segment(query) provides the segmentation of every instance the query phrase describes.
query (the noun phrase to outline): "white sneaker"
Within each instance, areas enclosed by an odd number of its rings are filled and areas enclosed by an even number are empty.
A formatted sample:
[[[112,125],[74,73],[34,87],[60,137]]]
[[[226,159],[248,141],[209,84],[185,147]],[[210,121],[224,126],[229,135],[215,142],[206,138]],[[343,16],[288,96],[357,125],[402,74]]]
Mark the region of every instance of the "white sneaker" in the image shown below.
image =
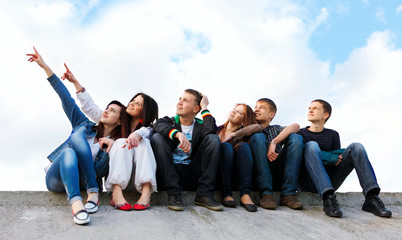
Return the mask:
[[[83,209],[74,214],[74,222],[77,224],[81,225],[88,224],[90,221],[90,217],[87,211]]]
[[[85,208],[88,213],[94,213],[98,211],[98,204],[94,202],[89,200],[89,202],[88,200],[85,204]]]

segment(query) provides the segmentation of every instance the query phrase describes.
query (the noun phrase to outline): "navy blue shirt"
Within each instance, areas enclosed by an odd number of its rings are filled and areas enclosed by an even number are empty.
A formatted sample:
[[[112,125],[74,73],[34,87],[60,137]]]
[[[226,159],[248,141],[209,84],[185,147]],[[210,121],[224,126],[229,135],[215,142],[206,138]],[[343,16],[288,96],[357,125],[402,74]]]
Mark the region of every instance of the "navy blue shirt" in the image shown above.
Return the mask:
[[[324,128],[324,130],[320,132],[312,132],[307,129],[310,127],[305,127],[307,128],[303,128],[297,133],[303,137],[303,142],[306,143],[312,141],[313,141],[317,142],[319,146],[322,151],[326,151],[328,152],[342,148],[341,147],[340,142],[340,138],[338,132],[334,130]]]

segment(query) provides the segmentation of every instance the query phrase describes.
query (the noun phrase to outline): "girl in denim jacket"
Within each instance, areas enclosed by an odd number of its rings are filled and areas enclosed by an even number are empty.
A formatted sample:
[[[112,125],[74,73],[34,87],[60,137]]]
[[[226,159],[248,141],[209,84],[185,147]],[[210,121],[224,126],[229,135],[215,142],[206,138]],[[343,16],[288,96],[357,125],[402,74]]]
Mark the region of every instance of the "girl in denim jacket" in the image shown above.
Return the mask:
[[[127,136],[128,122],[124,105],[117,101],[112,101],[103,112],[98,125],[88,119],[75,103],[75,102],[64,85],[45,62],[34,47],[35,54],[26,54],[30,57],[28,61],[37,63],[46,73],[48,77],[48,81],[59,96],[61,100],[63,108],[72,126],[72,132],[67,140],[48,156],[52,164],[46,168],[46,184],[49,191],[60,192],[66,192],[69,205],[71,206],[76,224],[86,224],[90,222],[90,218],[88,213],[95,213],[98,209],[98,197],[99,187],[96,178],[96,172],[94,166],[94,158],[107,159],[107,156],[98,156],[106,153],[101,150],[101,146],[106,146],[110,150],[109,144],[112,139]],[[80,189],[86,189],[88,194],[87,202],[84,207],[80,193]]]

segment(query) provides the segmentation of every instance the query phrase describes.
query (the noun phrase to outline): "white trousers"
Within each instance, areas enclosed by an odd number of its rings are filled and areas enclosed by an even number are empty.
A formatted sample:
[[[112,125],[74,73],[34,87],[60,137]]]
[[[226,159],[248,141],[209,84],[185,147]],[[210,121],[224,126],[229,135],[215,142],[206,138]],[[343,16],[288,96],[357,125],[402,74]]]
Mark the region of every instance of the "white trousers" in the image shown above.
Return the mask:
[[[109,156],[110,159],[109,164],[109,174],[105,184],[106,190],[112,193],[114,184],[120,185],[122,189],[133,190],[133,185],[138,192],[142,193],[142,185],[145,183],[151,183],[151,192],[156,192],[157,187],[156,182],[156,162],[149,139],[143,138],[140,142],[138,146],[129,150],[125,141],[125,137],[120,139],[116,140],[110,151]]]

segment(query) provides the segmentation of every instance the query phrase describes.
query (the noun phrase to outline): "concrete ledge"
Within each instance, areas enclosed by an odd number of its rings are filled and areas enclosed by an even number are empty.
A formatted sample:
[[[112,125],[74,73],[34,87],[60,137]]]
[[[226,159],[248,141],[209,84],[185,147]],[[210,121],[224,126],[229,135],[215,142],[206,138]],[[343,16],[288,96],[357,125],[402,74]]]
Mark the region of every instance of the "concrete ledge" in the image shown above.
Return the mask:
[[[0,206],[65,206],[67,202],[65,193],[57,193],[45,191],[0,191]],[[348,192],[346,193],[336,193],[339,202],[341,206],[354,207],[361,206],[364,200],[362,193],[358,192]],[[322,206],[322,201],[317,194],[313,194],[308,192],[302,192],[297,194],[298,199],[306,206]],[[381,193],[380,196],[386,206],[387,205],[402,206],[402,192],[387,192],[385,193]],[[155,206],[167,204],[167,193],[163,191],[161,192],[152,194],[152,200],[151,205]],[[195,197],[195,192],[191,192],[187,191],[182,194],[185,205],[192,205]],[[130,203],[134,203],[140,197],[139,193],[125,193],[125,197]],[[103,192],[100,197],[100,205],[109,205],[110,199],[110,194]],[[258,192],[252,193],[252,198],[255,203],[258,203],[259,199]],[[233,195],[236,200],[239,200],[239,193],[234,191]],[[278,203],[280,197],[280,193],[275,193],[274,196]],[[216,191],[215,195],[218,200],[220,200],[220,193]],[[82,192],[82,195],[85,201],[86,196],[86,192]]]
[[[74,224],[71,209],[67,204],[65,193],[21,191],[11,192],[0,191],[0,239],[57,239],[61,240],[80,239],[205,239],[294,239],[302,240],[321,239],[401,239],[402,233],[402,193],[381,193],[381,197],[386,205],[392,212],[392,218],[386,219],[361,210],[362,194],[357,192],[345,193],[337,193],[338,198],[343,212],[343,217],[339,219],[326,216],[323,211],[322,203],[317,194],[313,194],[305,192],[298,194],[298,198],[303,202],[305,210],[292,210],[287,207],[281,206],[276,210],[267,210],[259,207],[257,211],[252,213],[245,211],[243,207],[229,208],[216,212],[193,204],[195,192],[184,192],[183,196],[186,206],[185,210],[181,212],[169,210],[165,205],[167,201],[167,195],[165,191],[152,195],[152,207],[145,211],[131,211],[127,212],[114,209],[109,203],[109,194],[103,193],[100,198],[101,204],[97,213],[91,215],[91,223],[85,227]],[[139,193],[126,194],[127,200],[132,204],[139,198]],[[258,202],[258,194],[253,192],[254,201]],[[238,201],[238,191],[233,195]],[[279,200],[279,193],[275,193],[275,198]],[[221,196],[217,191],[216,196]]]

